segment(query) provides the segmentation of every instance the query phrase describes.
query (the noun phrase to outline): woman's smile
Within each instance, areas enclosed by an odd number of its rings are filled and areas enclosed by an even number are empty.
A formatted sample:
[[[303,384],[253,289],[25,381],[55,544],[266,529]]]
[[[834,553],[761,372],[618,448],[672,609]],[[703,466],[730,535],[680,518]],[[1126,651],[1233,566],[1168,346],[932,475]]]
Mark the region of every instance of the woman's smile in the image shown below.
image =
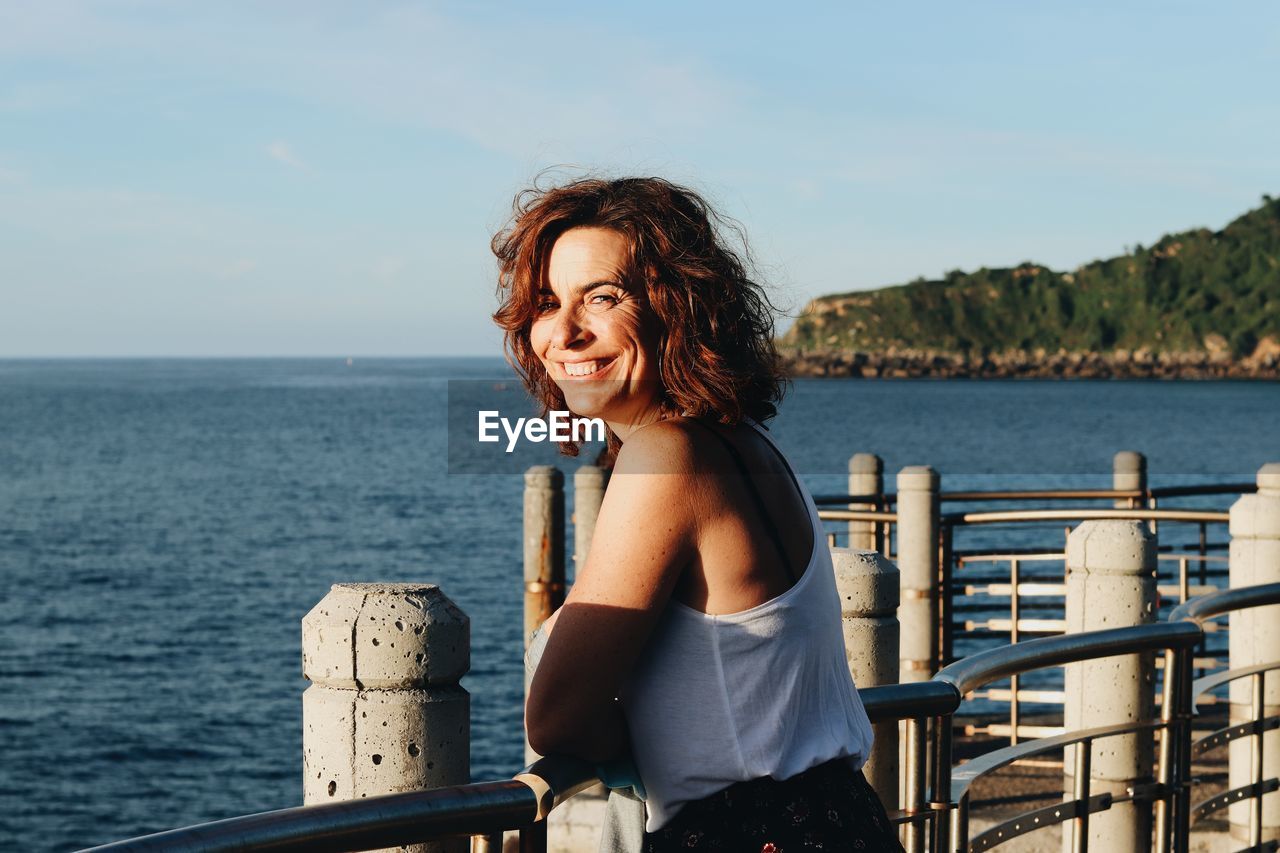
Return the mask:
[[[615,361],[611,358],[600,358],[587,361],[569,362],[560,362],[564,374],[563,378],[570,379],[590,379],[599,378]]]

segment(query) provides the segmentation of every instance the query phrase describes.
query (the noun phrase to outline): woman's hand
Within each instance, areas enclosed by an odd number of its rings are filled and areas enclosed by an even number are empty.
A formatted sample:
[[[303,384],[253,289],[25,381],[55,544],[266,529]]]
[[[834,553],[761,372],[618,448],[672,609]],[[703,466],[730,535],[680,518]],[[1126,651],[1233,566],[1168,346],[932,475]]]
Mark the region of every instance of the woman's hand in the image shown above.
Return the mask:
[[[588,559],[579,572],[564,606],[554,614],[546,650],[533,679],[526,708],[526,725],[530,746],[540,754],[563,753],[598,762],[621,754],[627,747],[625,723],[615,698],[626,675],[630,672],[668,601],[681,571],[697,557],[695,511],[697,493],[689,426],[666,420],[632,434],[620,453],[599,514]]]

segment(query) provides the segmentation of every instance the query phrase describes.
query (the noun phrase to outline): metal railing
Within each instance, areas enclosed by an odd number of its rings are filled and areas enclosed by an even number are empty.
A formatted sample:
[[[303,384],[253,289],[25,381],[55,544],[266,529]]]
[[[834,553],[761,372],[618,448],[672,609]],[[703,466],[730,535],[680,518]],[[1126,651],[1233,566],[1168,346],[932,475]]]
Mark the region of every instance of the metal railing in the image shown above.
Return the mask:
[[[1198,757],[1240,738],[1250,737],[1250,780],[1248,784],[1217,794],[1189,807],[1190,820],[1194,822],[1233,803],[1250,800],[1248,827],[1250,848],[1257,848],[1261,843],[1263,795],[1280,790],[1280,777],[1263,778],[1263,737],[1266,732],[1280,728],[1280,715],[1266,715],[1265,710],[1266,674],[1280,668],[1280,660],[1216,673],[1196,679],[1191,685],[1189,709],[1194,711],[1212,691],[1237,680],[1248,678],[1250,682],[1250,714],[1247,720],[1214,730],[1189,743],[1190,757]],[[1174,610],[1170,618],[1194,622],[1203,629],[1211,624],[1209,620],[1243,609],[1280,603],[1280,583],[1219,592],[1187,601]]]
[[[962,628],[967,635],[977,630],[1008,637],[1009,644],[1023,642],[1023,635],[1061,634],[1066,627],[1064,618],[1047,618],[1063,611],[1056,605],[1048,609],[1036,600],[1028,608],[1024,599],[1055,599],[1065,595],[1065,578],[1048,582],[1043,576],[1024,580],[1021,569],[1024,563],[1065,561],[1065,551],[997,554],[957,553],[953,543],[956,531],[964,526],[1098,520],[1160,521],[1199,524],[1201,554],[1157,555],[1162,562],[1178,561],[1177,583],[1158,587],[1161,595],[1177,594],[1179,601],[1186,601],[1191,592],[1189,564],[1194,558],[1201,561],[1199,592],[1208,592],[1206,524],[1227,524],[1230,513],[1206,510],[1122,508],[1066,508],[945,513],[940,518],[939,604],[940,620],[937,642],[942,665],[955,659],[955,641]],[[984,621],[957,619],[955,595],[981,591],[978,584],[957,583],[956,575],[967,565],[979,562],[1009,562],[1008,583],[990,584],[985,590],[988,596],[1008,597],[1009,618],[991,618]],[[1055,691],[1022,692],[1019,677],[1014,675],[1008,691],[991,690],[985,698],[1009,703],[1007,723],[983,727],[984,734],[1008,734],[1015,744],[1024,734],[1034,737],[1057,733],[1049,727],[1025,725],[1021,719],[1021,702],[1060,703]],[[1218,663],[1206,656],[1204,643],[1200,643],[1201,657],[1194,661],[1195,666],[1210,667]],[[965,610],[974,609],[976,602],[968,601]],[[1036,610],[1035,616],[1025,616],[1026,609]]]
[[[930,681],[865,688],[859,694],[873,722],[906,721],[904,807],[890,816],[902,827],[908,852],[985,850],[1036,829],[1072,820],[1076,850],[1087,851],[1089,817],[1128,800],[1154,804],[1156,850],[1186,853],[1191,821],[1228,804],[1253,799],[1250,835],[1260,834],[1262,794],[1280,789],[1280,780],[1262,778],[1262,734],[1280,727],[1280,717],[1262,715],[1263,673],[1280,668],[1280,660],[1191,681],[1192,651],[1203,636],[1202,626],[1216,616],[1246,608],[1280,604],[1280,583],[1214,593],[1187,601],[1173,612],[1170,621],[1134,627],[1042,638],[980,652],[945,668]],[[520,850],[530,853],[546,850],[546,818],[556,806],[598,781],[591,766],[575,759],[550,757],[539,760],[513,779],[281,810],[208,823],[97,847],[92,851],[173,851],[209,853],[228,851],[351,851],[471,836],[473,852],[498,850],[503,831],[520,831]],[[1073,732],[1012,744],[953,768],[953,718],[963,698],[998,680],[1051,666],[1157,650],[1166,651],[1160,718]],[[969,839],[970,789],[977,780],[1016,762],[1061,750],[1075,745],[1074,789],[1070,800],[1013,817]],[[1095,740],[1144,732],[1161,733],[1154,781],[1133,786],[1128,795],[1093,794],[1090,789],[1090,747]],[[1191,757],[1240,737],[1253,737],[1252,782],[1191,806]],[[1193,700],[1233,680],[1246,677],[1254,679],[1253,718],[1192,741]]]
[[[1099,500],[1128,501],[1129,507],[1114,508],[1079,507],[952,512],[939,514],[939,555],[936,591],[938,613],[936,647],[939,667],[956,659],[955,642],[961,633],[971,637],[975,631],[1008,637],[1010,644],[1022,641],[1024,636],[1060,633],[1066,629],[1056,599],[1064,594],[1064,580],[1021,575],[1025,563],[1065,560],[1065,551],[1004,549],[1001,553],[961,552],[955,548],[956,532],[963,527],[1096,520],[1135,520],[1148,522],[1154,528],[1159,522],[1192,524],[1199,527],[1195,553],[1159,554],[1161,563],[1177,562],[1177,572],[1171,582],[1157,587],[1160,595],[1183,602],[1194,593],[1210,593],[1208,525],[1228,523],[1228,512],[1193,509],[1152,509],[1142,505],[1155,502],[1156,497],[1238,493],[1257,489],[1249,484],[1213,484],[1155,490],[1071,489],[941,492],[942,501]],[[877,550],[892,558],[892,531],[898,520],[897,513],[883,508],[897,503],[894,495],[826,495],[814,500],[821,503],[872,506],[876,509],[821,508],[818,515],[825,521],[867,522],[872,525]],[[986,726],[986,734],[1010,733],[1015,742],[1023,735],[1038,736],[1054,733],[1045,727],[1022,723],[1020,701],[1060,703],[1056,691],[1022,691],[1015,675],[1009,690],[993,689],[985,698],[1009,704],[1008,721]],[[956,576],[968,565],[985,562],[1008,562],[1008,582],[957,583]],[[964,613],[980,609],[991,610],[994,605],[969,600],[958,610],[956,594],[1008,599],[1009,618],[965,619]],[[1197,667],[1215,666],[1202,642]],[[1198,561],[1198,581],[1193,588],[1191,565]],[[828,538],[833,546],[838,539],[833,532]]]
[[[1280,778],[1263,778],[1262,735],[1280,727],[1280,715],[1264,715],[1263,694],[1265,673],[1280,668],[1280,660],[1192,679],[1193,648],[1204,637],[1204,626],[1214,617],[1249,608],[1280,604],[1280,582],[1199,596],[1177,607],[1166,622],[1135,627],[1043,638],[977,653],[942,670],[933,680],[950,682],[961,694],[970,695],[989,683],[1029,670],[1120,654],[1165,649],[1165,660],[1160,719],[1063,733],[997,749],[952,770],[949,739],[944,730],[934,759],[939,770],[936,790],[946,790],[951,817],[948,834],[934,835],[933,851],[981,851],[1037,829],[1070,820],[1075,822],[1074,849],[1087,850],[1089,816],[1124,801],[1151,802],[1155,807],[1155,850],[1187,852],[1192,822],[1226,805],[1251,800],[1249,827],[1251,849],[1260,844],[1263,795],[1280,789]],[[968,838],[968,791],[976,780],[1018,761],[1076,746],[1072,799],[1007,819],[972,838]],[[1088,785],[1090,745],[1098,739],[1150,731],[1161,735],[1154,782],[1134,785],[1125,796],[1091,793]],[[1242,736],[1252,738],[1250,783],[1192,804],[1191,759]],[[1251,717],[1192,740],[1195,704],[1208,692],[1240,678],[1252,679]]]
[[[576,759],[556,756],[540,759],[511,780],[478,783],[271,811],[191,826],[91,848],[92,853],[230,853],[234,851],[258,851],[274,853],[339,853],[421,843],[455,837],[472,837],[472,850],[502,850],[501,833],[512,830],[520,831],[520,849],[525,853],[546,850],[546,817],[555,806],[599,781],[591,765]]]
[[[945,731],[937,749],[938,790],[947,792],[953,810],[948,833],[944,830],[935,837],[934,850],[984,850],[1029,831],[1069,820],[1075,821],[1076,850],[1087,850],[1089,815],[1109,809],[1122,799],[1107,795],[1092,796],[1090,790],[1089,759],[1093,740],[1144,731],[1166,731],[1162,743],[1182,737],[1188,721],[1178,713],[1179,703],[1171,700],[1163,706],[1161,720],[1096,728],[1028,741],[997,750],[952,771],[951,738]],[[951,683],[964,696],[999,679],[1041,668],[1118,655],[1165,649],[1173,657],[1175,678],[1166,678],[1174,698],[1185,695],[1176,678],[1184,671],[1181,665],[1202,635],[1194,623],[1164,623],[1036,639],[978,653],[941,670],[934,679]],[[1074,744],[1076,748],[1075,787],[1071,800],[1001,822],[972,841],[968,838],[968,789],[978,778],[1019,760],[1055,751]],[[1157,783],[1137,789],[1128,799],[1163,803],[1162,812],[1169,811],[1187,773],[1174,756],[1161,751]],[[1157,830],[1157,851],[1171,850],[1168,833]]]

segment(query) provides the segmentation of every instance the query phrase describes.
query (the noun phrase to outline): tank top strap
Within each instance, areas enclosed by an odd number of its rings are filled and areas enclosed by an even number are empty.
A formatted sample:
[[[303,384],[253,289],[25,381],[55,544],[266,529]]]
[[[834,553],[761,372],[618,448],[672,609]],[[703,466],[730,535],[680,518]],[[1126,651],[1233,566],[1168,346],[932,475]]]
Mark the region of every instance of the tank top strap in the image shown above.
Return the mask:
[[[768,535],[780,557],[790,582],[794,585],[797,581],[795,570],[787,554],[780,532],[768,512],[762,497],[740,452],[729,439],[712,426],[697,418],[689,418],[693,422],[702,427],[722,444],[742,476],[754,505]],[[801,498],[804,499],[804,493],[800,491],[790,467],[777,449],[766,438],[765,442],[780,457],[785,468],[791,476]]]
[[[757,433],[761,435],[765,443],[779,460],[783,467],[787,472],[793,484],[794,489],[803,502],[809,507],[810,502],[807,491],[801,485],[788,459],[777,446],[770,435],[767,427],[747,417],[746,422],[755,429]]]

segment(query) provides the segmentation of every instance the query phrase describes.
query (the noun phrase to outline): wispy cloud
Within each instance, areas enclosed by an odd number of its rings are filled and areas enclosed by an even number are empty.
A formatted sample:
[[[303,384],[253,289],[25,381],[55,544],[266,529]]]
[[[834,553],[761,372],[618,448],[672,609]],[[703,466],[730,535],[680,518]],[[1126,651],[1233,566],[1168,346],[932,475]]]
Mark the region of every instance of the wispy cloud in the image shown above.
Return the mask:
[[[305,163],[297,157],[289,144],[283,141],[277,140],[266,146],[265,151],[272,159],[290,168],[297,169],[306,169]]]

